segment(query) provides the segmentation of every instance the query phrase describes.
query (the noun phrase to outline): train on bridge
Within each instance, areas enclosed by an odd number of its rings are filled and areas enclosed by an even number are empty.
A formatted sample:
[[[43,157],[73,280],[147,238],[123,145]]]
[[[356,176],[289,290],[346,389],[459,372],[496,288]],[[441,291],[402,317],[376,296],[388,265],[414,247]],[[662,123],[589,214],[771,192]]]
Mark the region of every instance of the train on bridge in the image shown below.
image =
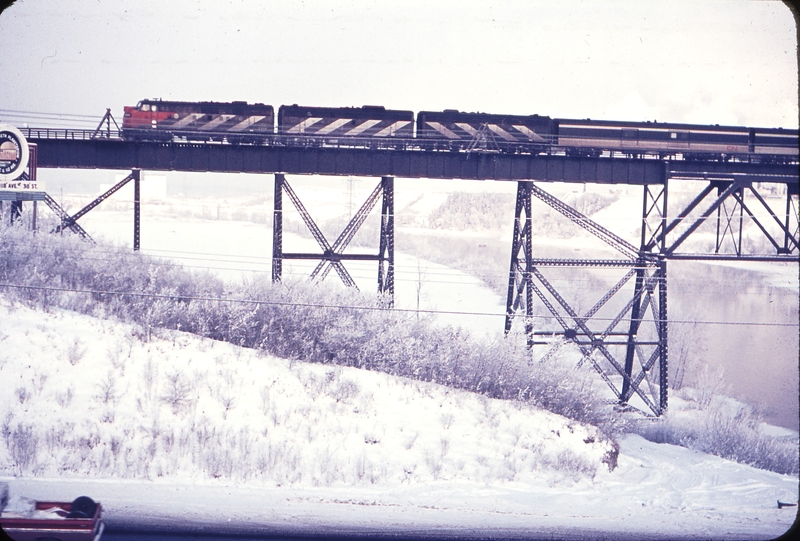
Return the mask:
[[[281,105],[276,116],[272,105],[238,102],[188,102],[146,99],[133,106],[125,106],[121,134],[126,140],[137,141],[219,142],[227,144],[360,147],[372,149],[414,149],[458,152],[467,151],[538,154],[559,154],[593,157],[617,154],[629,156],[722,161],[737,160],[759,163],[793,163],[798,161],[798,130],[792,129],[640,122],[556,119],[538,115],[510,115],[462,112],[455,110],[413,112],[405,110],[391,110],[381,106],[345,107],[340,108]]]

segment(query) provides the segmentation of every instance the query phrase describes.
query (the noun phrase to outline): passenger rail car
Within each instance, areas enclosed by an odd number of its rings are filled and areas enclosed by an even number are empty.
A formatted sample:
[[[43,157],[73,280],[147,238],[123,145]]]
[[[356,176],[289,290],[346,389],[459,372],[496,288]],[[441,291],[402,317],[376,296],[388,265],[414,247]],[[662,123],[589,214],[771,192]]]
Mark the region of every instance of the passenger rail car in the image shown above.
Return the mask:
[[[798,161],[798,129],[768,129],[731,126],[560,119],[537,115],[508,115],[460,112],[456,110],[422,111],[415,115],[413,111],[387,109],[382,106],[345,107],[339,108],[281,105],[276,117],[272,106],[262,104],[142,100],[134,107],[125,107],[121,136],[129,140],[178,141],[215,141],[234,144],[267,144],[299,146],[343,146],[365,148],[414,149],[461,152],[471,151],[536,154],[541,153],[596,157],[617,154],[633,157],[652,157],[693,160],[739,160],[768,163],[794,163]]]
[[[778,128],[767,129],[765,128],[752,128],[750,137],[752,146],[751,151],[757,155],[762,156],[771,156],[775,157],[777,161],[785,161],[785,159],[791,159],[796,162],[798,158],[798,130],[794,130]]]
[[[604,151],[612,151],[634,156],[646,154],[687,159],[724,160],[737,156],[759,161],[785,161],[788,157],[798,158],[798,130],[751,128],[719,125],[709,126],[686,124],[673,124],[652,122],[636,123],[613,121],[602,121],[557,119],[557,146],[564,148],[567,155],[583,155],[598,156]]]
[[[274,134],[274,110],[272,106],[261,104],[248,104],[244,102],[188,102],[153,100],[142,100],[134,107],[124,106],[122,132],[124,137],[134,140],[171,140],[175,137],[191,140],[207,141],[214,140],[239,143],[244,142],[261,142],[259,136]]]

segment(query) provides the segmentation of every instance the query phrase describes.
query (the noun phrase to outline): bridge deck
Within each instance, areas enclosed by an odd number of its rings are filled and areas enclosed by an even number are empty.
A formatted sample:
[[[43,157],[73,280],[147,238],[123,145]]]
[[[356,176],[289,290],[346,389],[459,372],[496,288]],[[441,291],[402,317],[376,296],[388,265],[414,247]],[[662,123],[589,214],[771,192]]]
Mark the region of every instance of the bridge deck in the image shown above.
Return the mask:
[[[789,185],[791,193],[797,193],[799,167],[795,164],[759,164],[743,162],[664,160],[649,158],[572,157],[560,155],[540,155],[454,152],[347,148],[300,148],[296,147],[185,143],[128,142],[120,140],[83,140],[32,138],[28,140],[39,145],[38,167],[50,168],[142,169],[160,171],[313,174],[325,175],[388,176],[415,178],[487,180],[528,180],[564,182],[627,184],[636,185],[662,184],[666,178],[727,179],[745,176],[752,182],[775,182]]]

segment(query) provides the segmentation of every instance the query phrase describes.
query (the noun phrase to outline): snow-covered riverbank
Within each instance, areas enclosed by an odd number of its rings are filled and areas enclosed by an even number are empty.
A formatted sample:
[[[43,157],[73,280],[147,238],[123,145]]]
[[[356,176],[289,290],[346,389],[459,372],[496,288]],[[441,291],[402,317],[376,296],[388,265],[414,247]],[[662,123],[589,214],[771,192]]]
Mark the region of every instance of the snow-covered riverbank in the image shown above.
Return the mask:
[[[3,301],[0,327],[3,349],[0,374],[6,384],[0,391],[7,446],[0,450],[1,480],[8,481],[13,495],[68,500],[85,493],[103,502],[109,525],[146,521],[160,526],[273,528],[303,533],[361,528],[378,531],[507,532],[511,537],[537,532],[593,531],[657,537],[667,532],[674,537],[713,539],[767,539],[780,535],[794,523],[796,508],[777,509],[777,501],[797,502],[798,478],[756,469],[672,445],[658,445],[633,435],[620,437],[616,469],[608,469],[608,442],[593,430],[556,415],[441,387],[375,373],[259,357],[254,352],[172,331],[143,343],[132,336],[133,327],[58,310],[45,313]],[[180,367],[200,382],[180,401],[170,403],[170,375]],[[35,455],[22,465],[13,439],[26,435],[37,442],[27,449]],[[64,444],[64,453],[53,452],[56,439]],[[207,435],[203,445],[196,434]]]

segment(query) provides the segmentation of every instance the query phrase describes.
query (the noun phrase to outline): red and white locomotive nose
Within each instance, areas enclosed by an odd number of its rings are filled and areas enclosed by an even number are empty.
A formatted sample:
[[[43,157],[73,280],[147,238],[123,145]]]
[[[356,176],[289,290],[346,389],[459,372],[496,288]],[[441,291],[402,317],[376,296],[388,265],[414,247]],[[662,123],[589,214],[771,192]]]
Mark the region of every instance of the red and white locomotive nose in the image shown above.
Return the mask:
[[[130,128],[140,128],[149,127],[151,124],[151,113],[143,111],[138,107],[128,106],[124,106],[123,129]]]
[[[136,107],[128,106],[124,106],[123,129],[129,129],[157,127],[158,123],[168,119],[176,118],[175,112],[164,110],[164,108],[154,103],[139,102]]]

